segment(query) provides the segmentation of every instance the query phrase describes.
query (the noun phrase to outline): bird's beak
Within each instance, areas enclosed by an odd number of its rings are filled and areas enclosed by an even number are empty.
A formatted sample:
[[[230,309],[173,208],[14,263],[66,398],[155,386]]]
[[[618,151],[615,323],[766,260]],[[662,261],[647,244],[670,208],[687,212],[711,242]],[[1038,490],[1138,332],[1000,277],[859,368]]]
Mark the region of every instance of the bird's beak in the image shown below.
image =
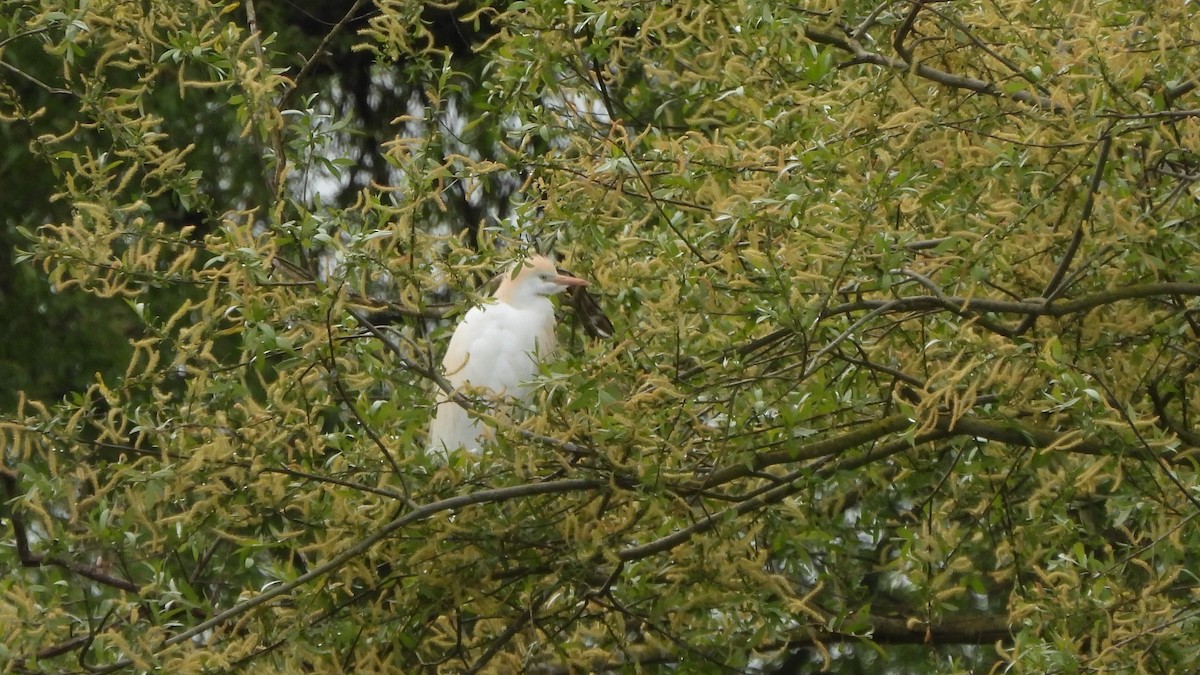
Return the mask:
[[[588,286],[588,282],[583,279],[563,274],[559,274],[552,278],[553,283],[566,287],[584,287]]]

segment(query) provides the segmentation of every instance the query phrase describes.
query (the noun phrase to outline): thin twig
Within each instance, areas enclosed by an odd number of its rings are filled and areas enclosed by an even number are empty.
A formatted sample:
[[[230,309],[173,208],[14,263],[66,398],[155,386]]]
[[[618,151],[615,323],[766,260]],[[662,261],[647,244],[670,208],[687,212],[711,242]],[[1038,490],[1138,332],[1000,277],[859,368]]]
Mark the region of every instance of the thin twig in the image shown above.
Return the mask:
[[[808,360],[809,366],[804,370],[799,379],[803,381],[815,373],[821,367],[817,362],[824,356],[834,349],[842,342],[852,335],[854,331],[872,319],[886,313],[892,308],[890,302],[873,309],[865,315],[854,322],[840,334],[823,347]]]
[[[267,173],[264,177],[268,191],[278,200],[287,164],[287,159],[283,143],[282,133],[278,128],[270,125],[260,124],[258,128],[268,134],[267,140],[275,157],[275,170],[273,174]],[[246,0],[245,5],[248,24],[258,63],[259,72],[264,75],[271,72],[263,49],[254,1]],[[256,105],[254,113],[258,112]]]
[[[44,25],[22,31],[21,31],[0,41],[0,49],[2,49],[9,43],[21,38],[32,35],[41,33],[50,30],[52,26],[48,25]]]
[[[647,197],[667,226],[684,244],[687,249],[702,263],[709,264],[710,260],[685,236],[664,210],[659,199],[654,194],[654,190],[645,176],[640,166],[631,153],[623,144],[614,143],[621,151],[629,161],[634,170],[636,176],[645,191]]]
[[[404,478],[404,474],[391,451],[372,427],[360,414],[356,403],[352,401],[341,382],[334,347],[335,343],[332,326],[332,314],[335,303],[330,303],[327,309],[325,320],[328,348],[328,359],[326,370],[334,385],[335,389],[361,427],[384,456],[392,468],[396,478],[404,489],[407,503],[411,508],[416,506],[408,496],[408,489]]]
[[[1085,227],[1090,223],[1096,195],[1102,182],[1103,174],[1112,145],[1114,139],[1108,130],[1104,133],[1099,144],[1098,156],[1088,188],[1088,193],[1077,226],[1063,258],[1047,286],[1042,297],[1048,300],[1052,300],[1059,296],[1062,291],[1061,282],[1070,266],[1080,246],[1085,233]]]
[[[328,46],[332,41],[343,29],[353,16],[366,4],[366,0],[357,0],[337,23],[327,33],[313,53],[305,62],[300,71],[292,80],[293,86],[280,98],[281,109],[298,89],[298,84],[311,72],[319,58],[323,56]]]
[[[850,33],[851,37],[856,40],[861,40],[869,29],[874,26],[880,14],[892,4],[892,0],[884,0],[871,11]]]
[[[1112,128],[1111,123],[1100,139],[1098,156],[1089,185],[1088,191],[1080,217],[1071,239],[1061,261],[1042,293],[1042,298],[1048,301],[1055,299],[1065,290],[1065,285],[1062,283],[1082,243],[1086,227],[1090,222],[1096,195],[1099,189],[1107,159],[1112,146],[1113,138],[1110,132]],[[1014,331],[1015,336],[1022,335],[1034,325],[1038,315],[1027,315]]]
[[[58,88],[50,86],[33,76],[4,61],[0,61],[0,66],[20,76],[36,85],[49,93],[59,95],[74,95],[74,92],[67,89]]]

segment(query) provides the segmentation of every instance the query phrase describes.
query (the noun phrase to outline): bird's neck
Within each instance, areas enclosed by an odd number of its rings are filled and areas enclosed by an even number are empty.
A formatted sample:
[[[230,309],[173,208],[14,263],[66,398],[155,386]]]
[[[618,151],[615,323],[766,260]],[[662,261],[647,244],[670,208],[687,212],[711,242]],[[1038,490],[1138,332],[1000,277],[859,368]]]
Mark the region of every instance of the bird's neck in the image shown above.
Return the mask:
[[[494,295],[495,299],[516,308],[523,309],[542,309],[552,307],[548,297],[527,291],[523,292],[520,288],[504,285],[499,288]]]

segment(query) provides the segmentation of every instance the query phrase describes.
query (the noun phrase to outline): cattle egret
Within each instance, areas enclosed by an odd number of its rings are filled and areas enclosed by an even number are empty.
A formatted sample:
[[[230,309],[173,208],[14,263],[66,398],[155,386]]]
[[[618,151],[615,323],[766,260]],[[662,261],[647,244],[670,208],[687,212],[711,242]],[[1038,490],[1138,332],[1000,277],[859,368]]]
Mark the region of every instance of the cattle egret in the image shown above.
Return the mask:
[[[498,399],[509,397],[526,402],[532,393],[529,382],[538,370],[538,361],[551,355],[556,348],[554,307],[548,298],[570,287],[586,287],[587,281],[559,273],[552,261],[542,256],[533,256],[513,266],[503,277],[491,301],[468,311],[454,331],[443,360],[445,376],[457,392],[469,387],[486,390],[486,394]],[[495,433],[442,392],[438,394],[435,416],[430,427],[430,451],[443,457],[461,448],[474,453]]]

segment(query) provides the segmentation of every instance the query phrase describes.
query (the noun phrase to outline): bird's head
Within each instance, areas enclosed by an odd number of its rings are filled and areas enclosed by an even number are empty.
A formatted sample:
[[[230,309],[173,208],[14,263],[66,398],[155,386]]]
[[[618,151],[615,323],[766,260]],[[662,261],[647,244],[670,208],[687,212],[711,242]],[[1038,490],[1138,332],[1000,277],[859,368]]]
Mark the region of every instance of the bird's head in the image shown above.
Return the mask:
[[[523,301],[533,299],[539,296],[549,296],[557,294],[569,288],[586,286],[588,282],[579,278],[560,273],[552,261],[544,256],[536,255],[516,263],[503,277],[495,294],[497,298],[509,304],[519,304]]]

